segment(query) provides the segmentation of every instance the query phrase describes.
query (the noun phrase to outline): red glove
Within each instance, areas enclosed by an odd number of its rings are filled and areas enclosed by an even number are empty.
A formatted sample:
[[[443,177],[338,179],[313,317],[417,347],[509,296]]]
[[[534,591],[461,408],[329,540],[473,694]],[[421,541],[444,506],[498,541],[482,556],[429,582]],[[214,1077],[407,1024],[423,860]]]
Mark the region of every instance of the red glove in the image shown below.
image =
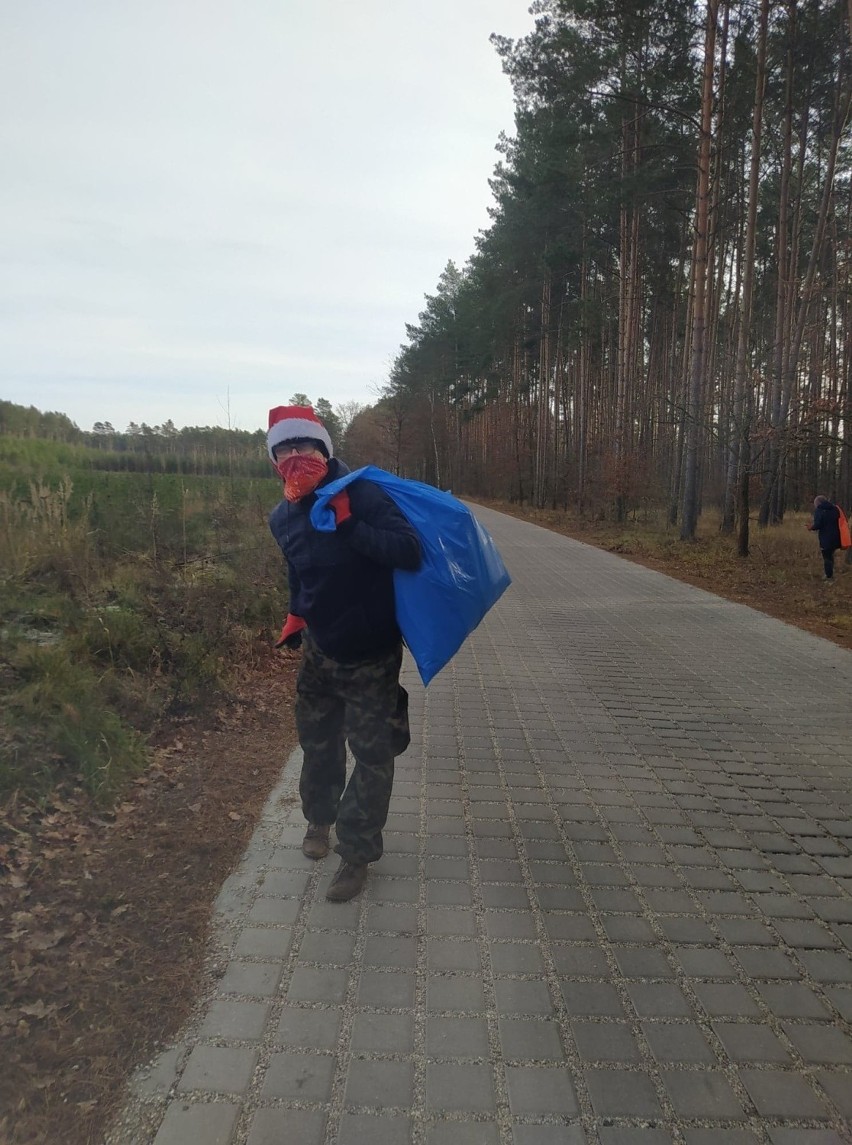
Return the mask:
[[[329,504],[333,511],[335,516],[335,522],[338,527],[352,516],[348,490],[344,489],[330,499]]]
[[[292,614],[288,614],[280,635],[278,640],[274,646],[276,648],[285,647],[291,650],[296,650],[301,646],[302,640],[301,631],[307,627],[306,622],[303,618],[296,616]]]

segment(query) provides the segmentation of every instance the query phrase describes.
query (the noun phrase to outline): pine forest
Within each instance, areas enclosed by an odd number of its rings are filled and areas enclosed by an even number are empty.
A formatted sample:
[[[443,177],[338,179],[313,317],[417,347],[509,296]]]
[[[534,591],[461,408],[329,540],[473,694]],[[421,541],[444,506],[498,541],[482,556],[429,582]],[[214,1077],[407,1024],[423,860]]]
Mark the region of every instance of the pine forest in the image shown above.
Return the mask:
[[[449,263],[398,354],[379,403],[355,419],[348,444],[350,454],[469,495],[624,519],[638,508],[657,513],[690,541],[701,511],[713,505],[742,555],[749,553],[749,527],[777,524],[788,509],[806,507],[816,493],[852,501],[850,263],[851,4],[841,0],[539,0],[533,32],[517,42],[493,36],[516,101],[516,133],[500,141],[491,225],[477,236],[475,253],[461,270]]]

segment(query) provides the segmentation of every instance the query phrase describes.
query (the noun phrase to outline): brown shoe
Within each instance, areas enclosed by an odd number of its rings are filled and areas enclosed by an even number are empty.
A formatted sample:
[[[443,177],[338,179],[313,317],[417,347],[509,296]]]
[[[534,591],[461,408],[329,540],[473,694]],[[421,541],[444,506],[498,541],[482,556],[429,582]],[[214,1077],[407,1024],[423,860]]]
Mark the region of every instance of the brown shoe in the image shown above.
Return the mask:
[[[346,902],[357,896],[362,889],[367,878],[368,868],[366,864],[356,864],[343,860],[334,876],[326,894],[326,899],[335,902]]]
[[[329,853],[329,835],[330,829],[329,825],[309,824],[302,845],[302,850],[305,856],[317,860],[324,858]]]

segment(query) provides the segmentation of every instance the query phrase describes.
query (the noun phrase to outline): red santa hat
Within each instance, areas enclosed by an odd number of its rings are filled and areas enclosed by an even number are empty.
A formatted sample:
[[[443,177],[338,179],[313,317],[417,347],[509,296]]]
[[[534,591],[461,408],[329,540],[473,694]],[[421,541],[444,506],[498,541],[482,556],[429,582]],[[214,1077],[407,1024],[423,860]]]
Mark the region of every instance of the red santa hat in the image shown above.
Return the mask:
[[[280,406],[269,410],[269,425],[267,437],[269,457],[274,461],[274,449],[285,442],[300,440],[313,440],[320,444],[330,459],[334,455],[331,439],[326,428],[310,406]]]

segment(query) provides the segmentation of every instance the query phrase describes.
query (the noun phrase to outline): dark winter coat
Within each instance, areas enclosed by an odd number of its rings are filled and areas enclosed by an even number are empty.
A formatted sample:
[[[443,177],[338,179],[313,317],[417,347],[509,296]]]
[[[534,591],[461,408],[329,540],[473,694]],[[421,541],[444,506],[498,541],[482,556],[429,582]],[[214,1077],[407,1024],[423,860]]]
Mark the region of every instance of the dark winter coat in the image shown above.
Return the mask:
[[[837,506],[829,501],[822,501],[815,510],[813,516],[812,530],[817,532],[820,550],[835,550],[840,548],[839,513]]]
[[[401,634],[396,620],[393,575],[394,568],[415,571],[421,563],[421,549],[417,534],[389,496],[371,481],[357,480],[348,486],[352,516],[331,533],[318,532],[310,522],[310,511],[316,499],[314,492],[295,503],[283,500],[268,518],[271,530],[287,561],[290,592],[289,612],[305,619],[311,636],[321,651],[334,660],[349,662],[370,659],[386,654],[400,642]],[[344,464],[333,457],[322,486],[350,472]]]

